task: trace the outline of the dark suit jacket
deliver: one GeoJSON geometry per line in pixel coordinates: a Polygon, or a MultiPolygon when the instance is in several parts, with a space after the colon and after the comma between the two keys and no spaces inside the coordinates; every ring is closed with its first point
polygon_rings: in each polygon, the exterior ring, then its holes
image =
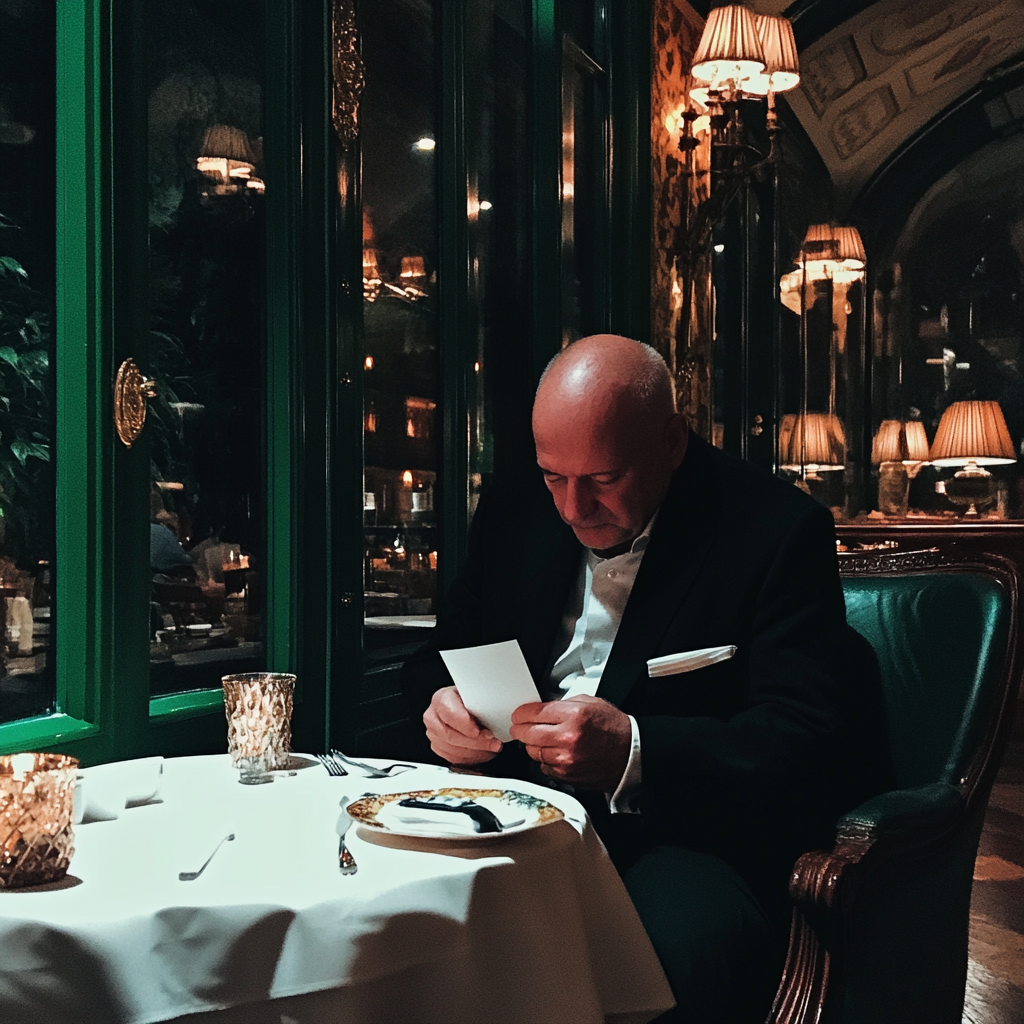
{"type": "MultiPolygon", "coordinates": [[[[870,645],[846,624],[832,514],[799,489],[716,449],[691,433],[687,452],[658,516],[597,693],[637,719],[641,736],[642,790],[640,818],[604,814],[604,798],[586,801],[600,832],[618,827],[642,831],[643,844],[678,844],[713,853],[732,863],[759,892],[783,893],[789,869],[799,852],[830,843],[838,815],[885,786],[887,760],[877,667],[870,645]],[[650,679],[645,661],[656,656],[727,644],[739,647],[734,658],[690,673],[650,679]]],[[[534,678],[542,685],[551,664],[556,631],[580,565],[582,547],[558,515],[538,470],[499,483],[482,499],[472,525],[467,562],[440,607],[437,626],[425,647],[405,664],[402,684],[416,722],[436,689],[451,682],[436,651],[517,638],[534,678]]],[[[511,744],[485,771],[523,777],[528,759],[518,744],[511,744]]]]}

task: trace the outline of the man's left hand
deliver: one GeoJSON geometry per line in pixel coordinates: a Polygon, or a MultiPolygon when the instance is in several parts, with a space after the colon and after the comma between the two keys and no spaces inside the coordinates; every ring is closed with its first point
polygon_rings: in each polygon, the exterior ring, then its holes
{"type": "Polygon", "coordinates": [[[607,701],[591,696],[582,695],[549,702],[534,702],[522,705],[513,712],[511,738],[523,742],[530,757],[542,765],[542,771],[553,778],[585,788],[611,793],[617,788],[628,761],[631,744],[631,726],[628,716],[607,701]]]}

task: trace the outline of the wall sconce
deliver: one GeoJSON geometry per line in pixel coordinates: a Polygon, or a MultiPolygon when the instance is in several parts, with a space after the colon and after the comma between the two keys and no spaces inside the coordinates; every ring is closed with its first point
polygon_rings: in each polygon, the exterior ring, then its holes
{"type": "MultiPolygon", "coordinates": [[[[778,128],[774,94],[795,88],[800,82],[798,59],[791,23],[782,16],[756,15],[742,5],[729,5],[711,9],[690,72],[693,78],[708,84],[691,89],[690,99],[707,111],[711,136],[711,185],[708,197],[700,203],[692,221],[676,248],[692,263],[706,252],[711,232],[744,182],[773,162],[778,128]],[[741,116],[741,100],[767,98],[768,153],[763,153],[748,140],[741,116]]],[[[698,144],[696,124],[701,115],[693,109],[681,115],[683,127],[678,145],[685,158],[698,144]]]]}
{"type": "Polygon", "coordinates": [[[990,465],[1011,464],[1016,461],[1015,450],[1001,409],[997,401],[959,401],[951,404],[942,414],[930,452],[930,461],[937,466],[962,466],[945,485],[945,494],[950,501],[965,508],[965,516],[978,516],[978,506],[987,507],[994,499],[992,475],[983,466],[990,465]]]}
{"type": "Polygon", "coordinates": [[[236,193],[243,187],[248,188],[251,180],[253,192],[262,194],[266,187],[261,179],[253,177],[256,166],[256,160],[247,136],[241,129],[226,125],[215,125],[207,129],[196,165],[198,170],[216,183],[213,189],[214,194],[222,195],[236,193]]]}

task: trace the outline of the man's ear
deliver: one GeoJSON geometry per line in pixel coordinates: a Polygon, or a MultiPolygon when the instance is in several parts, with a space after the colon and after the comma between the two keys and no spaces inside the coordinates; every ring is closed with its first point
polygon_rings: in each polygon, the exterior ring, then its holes
{"type": "Polygon", "coordinates": [[[671,415],[666,428],[666,435],[669,447],[671,462],[673,469],[679,468],[685,455],[689,434],[688,422],[683,414],[677,412],[671,415]]]}

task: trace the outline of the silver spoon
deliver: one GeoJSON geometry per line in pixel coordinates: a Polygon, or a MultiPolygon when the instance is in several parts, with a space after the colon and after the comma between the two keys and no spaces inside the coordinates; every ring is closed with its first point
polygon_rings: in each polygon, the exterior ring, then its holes
{"type": "Polygon", "coordinates": [[[199,869],[195,871],[187,871],[179,872],[179,881],[190,881],[194,880],[200,876],[211,861],[224,842],[229,841],[233,841],[235,838],[234,832],[223,837],[218,843],[207,859],[199,869]]]}

